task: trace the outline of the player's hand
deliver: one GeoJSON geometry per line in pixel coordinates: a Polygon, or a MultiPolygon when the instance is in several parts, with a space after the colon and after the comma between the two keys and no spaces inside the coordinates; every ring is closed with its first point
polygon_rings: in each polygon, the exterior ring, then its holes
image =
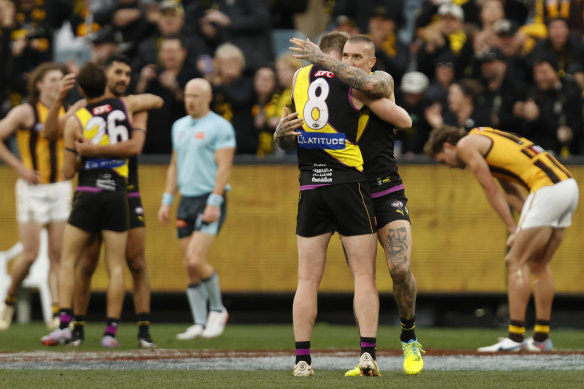
{"type": "Polygon", "coordinates": [[[22,166],[17,169],[18,174],[30,185],[34,185],[38,184],[40,175],[39,171],[29,169],[23,166],[22,166]]]}
{"type": "Polygon", "coordinates": [[[93,144],[94,143],[90,140],[82,136],[77,139],[76,145],[76,149],[80,156],[93,156],[97,155],[97,146],[93,144]]]}
{"type": "Polygon", "coordinates": [[[204,210],[202,221],[205,223],[212,223],[218,221],[220,216],[220,209],[218,206],[212,205],[206,205],[206,206],[204,210]]]}
{"type": "Polygon", "coordinates": [[[59,84],[59,98],[61,101],[64,100],[68,92],[75,86],[76,78],[76,74],[72,73],[67,73],[61,80],[59,84]]]}
{"type": "Polygon", "coordinates": [[[170,205],[166,204],[161,204],[157,215],[159,221],[165,224],[169,224],[170,205]]]}
{"type": "Polygon", "coordinates": [[[289,50],[296,52],[293,56],[297,58],[306,60],[314,64],[320,64],[320,61],[324,58],[324,54],[318,46],[307,38],[308,39],[304,40],[297,38],[291,38],[289,41],[297,47],[289,47],[289,50]]]}
{"type": "Polygon", "coordinates": [[[301,132],[297,131],[297,128],[301,127],[303,120],[302,118],[297,118],[298,114],[297,112],[290,114],[288,108],[285,106],[283,112],[274,134],[274,139],[282,138],[292,136],[297,136],[301,134],[301,132]]]}
{"type": "Polygon", "coordinates": [[[516,233],[511,233],[507,239],[506,243],[507,247],[511,248],[514,242],[516,235],[516,233]]]}

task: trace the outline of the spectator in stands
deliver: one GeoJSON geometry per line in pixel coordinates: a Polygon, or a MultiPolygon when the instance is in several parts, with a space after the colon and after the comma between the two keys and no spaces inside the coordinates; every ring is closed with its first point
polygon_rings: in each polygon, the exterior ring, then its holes
{"type": "Polygon", "coordinates": [[[580,1],[573,1],[563,0],[559,1],[549,0],[535,0],[535,4],[533,7],[535,14],[533,18],[542,22],[546,22],[558,18],[562,18],[567,21],[570,28],[582,38],[584,35],[584,7],[580,1]]]}
{"type": "Polygon", "coordinates": [[[431,77],[433,72],[433,66],[436,57],[444,52],[449,51],[455,56],[456,60],[455,67],[456,73],[460,75],[467,74],[468,70],[466,69],[469,65],[473,55],[472,43],[470,39],[463,30],[464,14],[461,7],[452,3],[444,3],[438,9],[439,21],[425,28],[423,34],[424,41],[417,54],[417,64],[418,70],[431,77]]]}
{"type": "Polygon", "coordinates": [[[560,78],[558,74],[558,65],[556,57],[547,54],[543,54],[534,60],[533,73],[535,84],[528,93],[528,100],[518,109],[518,113],[527,121],[522,134],[546,149],[551,150],[557,154],[565,157],[583,152],[581,146],[583,126],[582,111],[583,104],[582,92],[574,80],[566,78],[560,78]]]}
{"type": "Polygon", "coordinates": [[[217,8],[207,9],[199,22],[202,33],[206,38],[210,47],[215,48],[224,43],[229,42],[240,48],[245,56],[245,63],[248,70],[254,70],[273,61],[271,34],[271,25],[269,4],[267,0],[219,0],[215,2],[217,8]]]}
{"type": "Polygon", "coordinates": [[[484,51],[477,54],[476,58],[480,68],[481,80],[485,88],[482,97],[482,105],[490,112],[490,122],[493,127],[510,132],[517,132],[521,125],[521,118],[513,113],[517,109],[526,98],[527,86],[520,80],[510,77],[507,73],[506,59],[502,51],[497,48],[488,48],[484,51]]]}
{"type": "Polygon", "coordinates": [[[5,103],[10,93],[10,89],[9,87],[11,75],[12,52],[10,42],[11,33],[15,25],[15,11],[14,4],[8,0],[0,0],[0,58],[2,59],[0,62],[0,119],[4,117],[5,112],[8,107],[5,107],[5,103]]]}
{"type": "Polygon", "coordinates": [[[488,112],[480,106],[478,100],[484,89],[478,81],[471,79],[463,79],[459,81],[456,81],[450,86],[448,96],[448,109],[440,111],[436,104],[426,110],[426,117],[428,121],[433,128],[437,128],[443,125],[447,125],[466,129],[468,131],[473,128],[479,126],[491,126],[490,119],[488,112]]]}
{"type": "Polygon", "coordinates": [[[374,70],[381,70],[390,73],[395,79],[400,80],[407,69],[409,58],[409,48],[402,42],[398,38],[397,33],[398,24],[402,17],[401,12],[404,10],[398,6],[392,5],[387,5],[374,8],[369,19],[368,27],[369,31],[369,36],[375,44],[375,57],[377,58],[374,70]]]}
{"type": "Polygon", "coordinates": [[[557,57],[559,70],[564,74],[569,67],[575,63],[584,63],[584,45],[581,37],[571,34],[567,19],[557,18],[548,21],[548,30],[549,34],[547,38],[537,43],[533,51],[534,58],[546,53],[552,54],[557,57]]]}
{"type": "MultiPolygon", "coordinates": [[[[415,22],[416,36],[421,37],[425,34],[425,30],[428,26],[432,26],[437,18],[439,17],[439,7],[446,3],[450,3],[450,0],[423,0],[415,22]]],[[[462,10],[466,24],[478,28],[480,24],[478,1],[457,1],[456,4],[462,3],[460,6],[462,10]]]]}
{"type": "Polygon", "coordinates": [[[568,70],[568,76],[572,79],[577,83],[584,93],[584,64],[573,64],[568,70]]]}
{"type": "Polygon", "coordinates": [[[507,73],[510,78],[522,81],[526,83],[532,81],[532,72],[527,60],[527,55],[529,54],[529,50],[526,44],[528,40],[527,35],[520,30],[517,22],[509,19],[502,19],[495,23],[493,28],[498,38],[494,47],[499,48],[506,57],[507,73]]]}
{"type": "MultiPolygon", "coordinates": [[[[394,33],[404,22],[404,0],[362,0],[358,1],[350,0],[337,0],[332,11],[332,17],[335,19],[342,15],[351,17],[359,31],[364,34],[371,32],[371,17],[376,11],[383,9],[381,13],[383,18],[386,18],[388,14],[392,14],[390,18],[395,22],[394,33]]],[[[352,35],[350,31],[342,30],[352,35]]]]}
{"type": "Polygon", "coordinates": [[[425,119],[425,111],[430,104],[426,96],[426,92],[429,85],[429,80],[422,72],[407,72],[401,80],[399,92],[396,97],[397,104],[404,108],[409,114],[412,120],[412,124],[410,128],[397,131],[396,136],[395,149],[396,157],[400,154],[408,156],[414,154],[422,153],[424,145],[432,128],[425,119]]]}
{"type": "Polygon", "coordinates": [[[163,98],[165,102],[163,108],[149,113],[148,120],[148,134],[142,153],[170,154],[172,149],[170,131],[172,124],[179,118],[185,115],[183,96],[184,85],[191,79],[200,76],[195,68],[185,66],[186,51],[183,40],[178,36],[172,36],[162,39],[158,54],[161,65],[149,64],[142,69],[136,87],[136,92],[141,93],[145,92],[154,94],[163,98]]]}
{"type": "Polygon", "coordinates": [[[225,43],[218,47],[215,53],[214,62],[215,72],[207,77],[213,86],[213,110],[234,125],[236,137],[236,154],[256,154],[258,145],[258,135],[252,115],[252,108],[254,104],[254,88],[252,79],[244,75],[246,61],[242,50],[233,44],[225,43]]]}
{"type": "MultiPolygon", "coordinates": [[[[361,33],[360,29],[359,29],[354,21],[349,17],[345,15],[341,15],[336,17],[334,21],[334,30],[338,31],[345,32],[351,36],[353,36],[361,33]]],[[[319,40],[314,40],[317,41],[319,40]]]]}
{"type": "Polygon", "coordinates": [[[438,56],[435,60],[434,69],[434,78],[427,91],[426,92],[426,96],[429,101],[433,103],[437,102],[443,107],[447,107],[447,102],[448,90],[452,82],[456,81],[455,62],[455,57],[451,52],[447,51],[438,56]]]}
{"type": "Polygon", "coordinates": [[[254,119],[254,124],[259,136],[259,141],[257,155],[262,156],[274,153],[274,144],[273,137],[274,129],[268,126],[268,117],[277,114],[275,107],[275,103],[273,99],[277,84],[276,79],[276,73],[273,68],[266,66],[257,70],[254,77],[254,81],[255,103],[252,108],[252,115],[254,119]]]}
{"type": "MultiPolygon", "coordinates": [[[[90,61],[96,64],[103,66],[106,59],[116,52],[118,49],[118,41],[116,38],[113,28],[110,26],[106,26],[97,33],[92,35],[91,44],[92,42],[92,50],[90,56],[90,61]]],[[[78,70],[70,67],[69,70],[77,74],[78,70]]]]}
{"type": "Polygon", "coordinates": [[[196,66],[202,74],[206,68],[197,66],[201,56],[210,54],[210,51],[201,37],[196,35],[194,26],[185,23],[185,16],[184,9],[180,2],[173,0],[165,0],[160,3],[157,9],[155,18],[157,29],[154,35],[143,41],[139,44],[136,57],[133,63],[133,69],[141,69],[148,64],[158,64],[157,52],[160,44],[165,37],[181,35],[184,40],[187,51],[187,56],[186,60],[189,66],[196,66]]]}
{"type": "Polygon", "coordinates": [[[275,64],[277,80],[277,91],[274,95],[272,101],[275,108],[268,113],[268,126],[273,134],[280,120],[284,108],[287,107],[290,113],[293,111],[292,103],[291,99],[294,76],[297,70],[303,66],[302,60],[295,58],[291,53],[284,53],[278,57],[275,64]]]}
{"type": "Polygon", "coordinates": [[[138,43],[154,32],[154,26],[147,21],[146,14],[147,10],[145,1],[137,0],[120,0],[108,3],[104,2],[94,10],[94,18],[96,22],[103,26],[110,25],[116,34],[120,44],[119,51],[133,59],[136,52],[138,43]]]}
{"type": "Polygon", "coordinates": [[[474,53],[483,51],[488,47],[494,47],[497,43],[497,35],[494,29],[494,25],[499,21],[505,18],[503,3],[501,0],[484,0],[480,5],[480,10],[481,30],[474,35],[473,42],[474,53]]]}

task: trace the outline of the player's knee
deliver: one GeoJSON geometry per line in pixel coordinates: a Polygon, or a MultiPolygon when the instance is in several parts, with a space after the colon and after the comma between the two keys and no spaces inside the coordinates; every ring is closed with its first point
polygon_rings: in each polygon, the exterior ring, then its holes
{"type": "Polygon", "coordinates": [[[133,276],[138,275],[144,273],[146,269],[146,265],[144,256],[140,254],[140,256],[137,255],[132,257],[128,257],[127,262],[128,267],[133,276]]]}
{"type": "Polygon", "coordinates": [[[390,263],[389,268],[390,275],[394,283],[405,283],[408,279],[410,275],[410,266],[406,263],[390,263]]]}
{"type": "Polygon", "coordinates": [[[196,255],[190,255],[185,258],[185,264],[184,262],[185,267],[188,272],[200,272],[203,266],[203,262],[202,258],[196,255]]]}
{"type": "Polygon", "coordinates": [[[35,261],[38,255],[38,251],[25,251],[22,256],[22,260],[25,264],[28,267],[32,266],[32,265],[35,261]]]}

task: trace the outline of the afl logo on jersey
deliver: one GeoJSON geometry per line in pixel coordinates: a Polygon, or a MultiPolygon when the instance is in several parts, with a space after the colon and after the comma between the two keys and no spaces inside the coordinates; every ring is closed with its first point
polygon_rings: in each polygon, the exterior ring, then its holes
{"type": "Polygon", "coordinates": [[[205,133],[201,131],[199,131],[195,133],[194,136],[195,139],[203,140],[205,137],[205,133]]]}
{"type": "Polygon", "coordinates": [[[404,206],[404,205],[401,201],[397,200],[391,203],[391,205],[392,207],[396,208],[400,208],[404,206]]]}
{"type": "Polygon", "coordinates": [[[335,76],[333,72],[325,70],[319,70],[314,73],[314,77],[321,77],[334,78],[334,76],[335,76]]]}

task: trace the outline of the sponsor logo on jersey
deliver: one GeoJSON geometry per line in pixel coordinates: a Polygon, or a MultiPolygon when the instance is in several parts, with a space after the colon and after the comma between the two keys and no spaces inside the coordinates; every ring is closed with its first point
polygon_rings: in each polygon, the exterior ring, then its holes
{"type": "Polygon", "coordinates": [[[98,106],[93,108],[92,111],[92,115],[95,116],[100,115],[111,112],[112,110],[112,108],[110,104],[106,104],[104,105],[98,106]]]}
{"type": "Polygon", "coordinates": [[[305,149],[318,149],[341,150],[345,149],[345,140],[346,138],[344,133],[322,133],[302,132],[298,137],[298,146],[305,149]]]}
{"type": "Polygon", "coordinates": [[[83,168],[84,170],[103,169],[111,169],[122,166],[126,163],[124,159],[90,159],[85,161],[83,168]]]}
{"type": "Polygon", "coordinates": [[[198,131],[194,134],[194,138],[197,139],[201,140],[205,138],[205,133],[202,131],[198,131]]]}
{"type": "Polygon", "coordinates": [[[45,127],[43,123],[38,123],[34,125],[34,130],[37,132],[43,131],[45,127]]]}
{"type": "Polygon", "coordinates": [[[314,73],[314,77],[321,77],[334,78],[334,76],[335,76],[333,72],[325,70],[319,70],[314,73]]]}

